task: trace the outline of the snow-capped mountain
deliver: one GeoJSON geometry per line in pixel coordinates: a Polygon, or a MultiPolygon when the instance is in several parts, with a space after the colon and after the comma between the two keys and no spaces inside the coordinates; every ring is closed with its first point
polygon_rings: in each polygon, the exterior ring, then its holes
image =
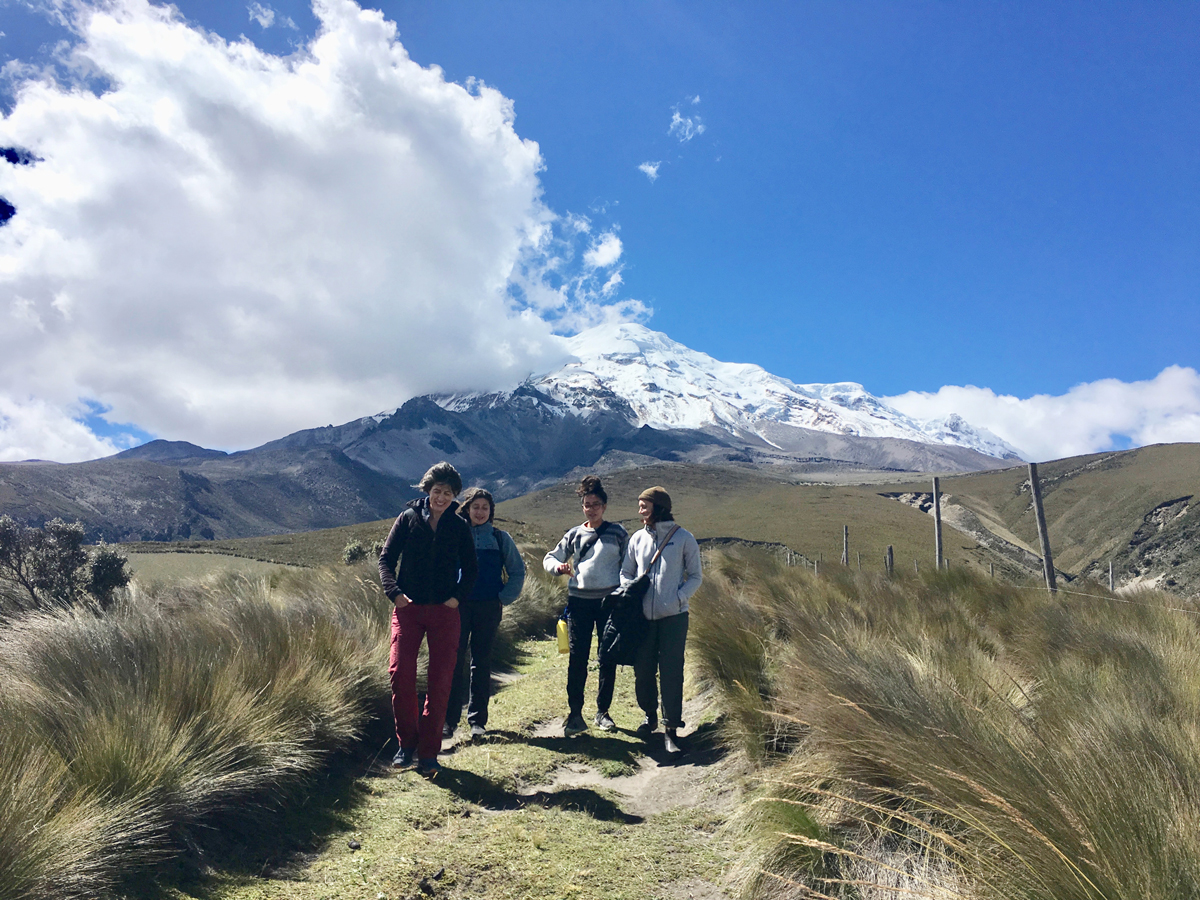
{"type": "MultiPolygon", "coordinates": [[[[720,431],[744,440],[754,438],[779,447],[780,425],[850,437],[887,438],[967,448],[998,459],[1020,460],[1018,451],[985,429],[975,428],[957,415],[934,421],[918,421],[886,405],[855,382],[799,385],[752,364],[722,362],[636,323],[598,325],[566,340],[576,359],[553,372],[530,378],[522,388],[534,390],[558,402],[553,407],[559,414],[586,417],[601,412],[621,412],[639,427],[720,431]]],[[[508,403],[514,392],[438,395],[431,398],[446,410],[460,412],[508,403]]]]}

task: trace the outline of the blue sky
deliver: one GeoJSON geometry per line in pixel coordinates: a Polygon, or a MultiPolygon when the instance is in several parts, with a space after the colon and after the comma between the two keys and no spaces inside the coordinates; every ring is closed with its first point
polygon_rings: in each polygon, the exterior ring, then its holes
{"type": "MultiPolygon", "coordinates": [[[[476,78],[512,102],[514,135],[537,144],[536,202],[562,221],[587,221],[576,242],[620,238],[619,285],[607,293],[590,288],[594,302],[630,300],[652,310],[648,325],[721,360],[752,362],[799,383],[857,381],[878,396],[905,396],[913,414],[944,413],[953,401],[967,418],[1001,433],[1039,396],[1060,400],[1048,422],[1075,410],[1129,405],[1126,417],[1081,428],[1088,437],[1034,451],[1041,457],[1165,438],[1200,440],[1200,408],[1170,398],[1198,393],[1194,370],[1200,362],[1200,5],[1055,3],[398,3],[379,5],[414,63],[440,66],[448,82],[466,85],[476,78]],[[1136,405],[1158,405],[1148,429],[1136,405]]],[[[232,41],[243,35],[269,54],[305,49],[319,23],[307,3],[179,2],[185,20],[232,41]]],[[[11,1],[0,4],[0,58],[42,65],[57,39],[79,40],[39,11],[11,1]]],[[[115,388],[83,398],[95,433],[104,431],[96,409],[168,437],[237,443],[236,434],[145,411],[115,388]]],[[[570,323],[579,309],[537,309],[543,321],[570,323]]]]}

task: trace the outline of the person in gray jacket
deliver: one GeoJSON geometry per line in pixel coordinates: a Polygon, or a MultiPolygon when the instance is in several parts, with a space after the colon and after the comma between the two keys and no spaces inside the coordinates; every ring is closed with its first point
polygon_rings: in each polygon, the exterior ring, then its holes
{"type": "MultiPolygon", "coordinates": [[[[629,536],[621,525],[602,519],[607,505],[607,495],[598,476],[585,476],[576,490],[585,516],[585,522],[568,530],[556,547],[545,555],[543,565],[548,574],[569,575],[568,600],[569,651],[567,685],[569,712],[564,725],[564,735],[569,737],[587,730],[582,713],[593,631],[601,637],[607,616],[602,609],[602,601],[618,584],[629,536]]],[[[614,731],[616,727],[609,713],[614,690],[616,665],[602,660],[600,665],[595,724],[604,731],[614,731]]]]}
{"type": "Polygon", "coordinates": [[[628,584],[649,571],[649,588],[643,600],[643,613],[648,621],[645,636],[639,648],[634,667],[636,700],[646,716],[637,733],[647,737],[658,728],[659,681],[661,686],[665,749],[672,754],[681,753],[677,733],[685,724],[682,718],[685,646],[688,627],[688,601],[700,586],[702,579],[699,549],[695,536],[674,523],[671,497],[663,487],[655,486],[639,494],[639,514],[645,526],[631,537],[621,573],[621,584],[628,584]],[[652,567],[651,562],[660,547],[663,551],[652,567]]]}
{"type": "Polygon", "coordinates": [[[526,576],[524,561],[512,538],[504,531],[493,526],[495,504],[491,493],[479,486],[464,491],[458,513],[470,524],[478,566],[478,575],[471,593],[465,597],[459,607],[461,626],[457,657],[443,731],[443,737],[451,737],[457,728],[464,703],[469,695],[467,718],[473,740],[486,734],[491,687],[491,660],[493,643],[502,617],[502,609],[520,596],[526,576]]]}

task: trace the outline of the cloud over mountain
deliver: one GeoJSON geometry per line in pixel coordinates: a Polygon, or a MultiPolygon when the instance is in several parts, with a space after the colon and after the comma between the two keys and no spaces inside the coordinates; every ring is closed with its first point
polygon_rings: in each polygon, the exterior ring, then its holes
{"type": "Polygon", "coordinates": [[[1061,396],[1038,395],[1024,399],[973,386],[946,386],[935,392],[911,392],[881,399],[905,414],[920,418],[936,418],[955,413],[992,432],[1022,450],[1030,460],[1045,460],[1146,444],[1200,441],[1200,374],[1190,367],[1168,366],[1153,379],[1126,383],[1113,378],[1077,385],[1061,396]]]}
{"type": "MultiPolygon", "coordinates": [[[[322,27],[309,45],[286,59],[193,28],[172,10],[137,0],[77,10],[78,41],[65,59],[73,84],[38,74],[19,84],[12,113],[0,121],[0,143],[37,157],[31,166],[0,160],[0,193],[17,211],[0,232],[0,376],[6,395],[0,417],[0,460],[69,452],[81,402],[99,403],[113,422],[133,422],[155,434],[226,447],[248,446],[317,422],[337,422],[425,391],[492,386],[546,369],[565,357],[542,309],[533,311],[510,290],[515,274],[546,271],[557,217],[541,201],[539,146],[516,135],[512,102],[483,83],[455,84],[411,60],[383,15],[346,0],[320,0],[314,8],[322,27]],[[34,419],[51,434],[41,449],[18,437],[34,419]]],[[[549,293],[554,312],[581,315],[567,292],[549,293]]],[[[618,245],[602,238],[593,251],[605,265],[618,245]]]]}

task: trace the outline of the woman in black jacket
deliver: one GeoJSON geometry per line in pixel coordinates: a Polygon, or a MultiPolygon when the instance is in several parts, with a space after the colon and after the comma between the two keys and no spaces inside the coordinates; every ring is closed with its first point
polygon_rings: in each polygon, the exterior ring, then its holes
{"type": "Polygon", "coordinates": [[[399,748],[392,764],[399,768],[410,768],[416,756],[418,772],[431,777],[440,769],[437,759],[459,640],[459,600],[471,594],[477,574],[476,555],[469,525],[453,513],[457,507],[454,499],[462,489],[461,478],[453,466],[444,461],[432,467],[422,478],[419,487],[429,496],[410,503],[393,524],[380,556],[379,567],[382,588],[395,606],[392,617],[389,667],[396,732],[399,748]],[[427,693],[424,708],[418,713],[416,685],[416,658],[423,639],[428,639],[427,693]]]}

